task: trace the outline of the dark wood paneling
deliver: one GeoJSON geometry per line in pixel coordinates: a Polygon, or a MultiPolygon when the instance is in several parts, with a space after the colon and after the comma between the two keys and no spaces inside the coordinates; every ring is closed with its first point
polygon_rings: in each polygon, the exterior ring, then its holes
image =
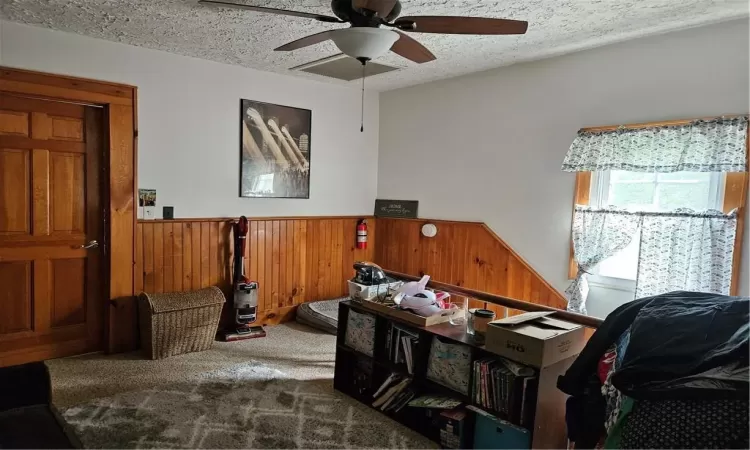
{"type": "MultiPolygon", "coordinates": [[[[259,282],[259,324],[273,324],[293,319],[296,306],[304,302],[327,299],[343,296],[349,291],[345,281],[353,276],[352,264],[358,260],[373,260],[375,221],[370,221],[370,242],[367,250],[356,250],[356,226],[358,218],[353,217],[284,218],[251,219],[245,253],[246,260],[245,271],[249,278],[259,282]]],[[[215,285],[221,288],[229,298],[231,294],[231,276],[234,251],[231,222],[226,219],[182,219],[171,221],[138,221],[136,236],[136,287],[148,292],[166,292],[185,291],[215,285]]]]}
{"type": "MultiPolygon", "coordinates": [[[[413,275],[429,274],[433,280],[499,295],[562,309],[567,305],[563,295],[553,288],[500,238],[482,223],[413,219],[401,219],[377,218],[375,262],[387,269],[413,275]],[[431,239],[421,235],[421,227],[426,223],[434,223],[438,229],[437,235],[431,239]]],[[[505,314],[504,307],[489,305],[489,309],[493,309],[500,315],[505,314]]],[[[484,302],[472,301],[471,307],[484,306],[484,302]]]]}

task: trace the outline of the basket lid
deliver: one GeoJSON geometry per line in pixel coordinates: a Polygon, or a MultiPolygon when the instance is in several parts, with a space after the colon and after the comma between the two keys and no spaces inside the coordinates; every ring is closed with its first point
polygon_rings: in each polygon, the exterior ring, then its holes
{"type": "Polygon", "coordinates": [[[225,303],[225,298],[222,292],[218,287],[214,286],[198,290],[185,292],[161,293],[150,294],[144,292],[139,294],[147,300],[153,313],[161,313],[166,312],[220,304],[225,303]]]}

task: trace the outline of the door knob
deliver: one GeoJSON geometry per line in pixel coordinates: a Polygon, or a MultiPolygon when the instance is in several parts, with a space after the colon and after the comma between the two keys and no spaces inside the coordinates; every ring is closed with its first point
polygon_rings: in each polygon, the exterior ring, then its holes
{"type": "Polygon", "coordinates": [[[78,247],[81,249],[86,249],[97,248],[99,245],[100,244],[96,241],[98,240],[91,240],[88,244],[84,244],[78,247]]]}

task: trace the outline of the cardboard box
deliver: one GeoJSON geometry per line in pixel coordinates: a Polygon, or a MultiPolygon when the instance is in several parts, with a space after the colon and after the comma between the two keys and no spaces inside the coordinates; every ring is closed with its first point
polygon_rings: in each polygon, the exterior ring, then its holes
{"type": "Polygon", "coordinates": [[[486,338],[485,348],[489,351],[508,358],[514,361],[540,368],[549,366],[557,362],[578,354],[585,345],[585,332],[583,326],[548,317],[552,312],[531,312],[495,321],[489,323],[486,338]]]}

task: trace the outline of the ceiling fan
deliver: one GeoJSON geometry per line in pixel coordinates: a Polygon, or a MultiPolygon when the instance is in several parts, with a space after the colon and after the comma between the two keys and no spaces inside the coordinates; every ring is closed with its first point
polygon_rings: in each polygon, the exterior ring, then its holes
{"type": "Polygon", "coordinates": [[[343,53],[359,60],[363,65],[368,61],[383,55],[389,50],[416,63],[424,63],[437,59],[430,51],[417,41],[403,32],[439,33],[444,34],[503,35],[525,34],[528,26],[527,21],[477,17],[441,16],[411,16],[399,17],[402,3],[398,0],[332,0],[331,5],[333,13],[336,17],[325,15],[212,0],[199,0],[200,4],[221,7],[229,7],[259,12],[301,17],[329,23],[350,23],[351,27],[320,32],[288,43],[275,49],[275,51],[292,51],[331,39],[343,53]],[[391,28],[398,31],[381,28],[381,26],[391,28]]]}

